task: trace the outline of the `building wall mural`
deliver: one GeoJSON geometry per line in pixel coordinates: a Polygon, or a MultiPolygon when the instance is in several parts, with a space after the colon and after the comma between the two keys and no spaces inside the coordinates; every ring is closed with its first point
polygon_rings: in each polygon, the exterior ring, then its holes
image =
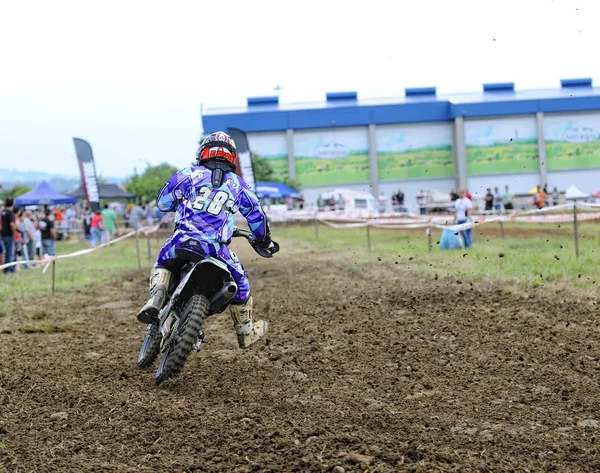
{"type": "Polygon", "coordinates": [[[273,170],[273,178],[277,180],[282,180],[288,177],[289,173],[288,166],[288,156],[286,138],[285,132],[266,132],[264,133],[247,133],[248,142],[251,152],[267,160],[273,170]]]}
{"type": "Polygon", "coordinates": [[[532,116],[497,118],[499,119],[465,120],[465,139],[467,159],[467,169],[469,175],[478,175],[535,172],[539,170],[536,117],[532,116]]]}
{"type": "Polygon", "coordinates": [[[345,128],[310,130],[295,130],[294,135],[294,151],[296,166],[296,179],[301,185],[310,186],[322,185],[327,186],[364,183],[369,181],[368,144],[368,135],[366,127],[351,127],[345,128]]]}
{"type": "Polygon", "coordinates": [[[379,177],[381,181],[394,180],[421,179],[448,177],[453,175],[452,127],[451,123],[428,123],[426,124],[409,124],[380,126],[376,127],[376,142],[379,177]]]}
{"type": "Polygon", "coordinates": [[[579,169],[600,168],[600,113],[583,113],[579,114],[544,115],[544,135],[548,170],[558,170],[579,169]]]}

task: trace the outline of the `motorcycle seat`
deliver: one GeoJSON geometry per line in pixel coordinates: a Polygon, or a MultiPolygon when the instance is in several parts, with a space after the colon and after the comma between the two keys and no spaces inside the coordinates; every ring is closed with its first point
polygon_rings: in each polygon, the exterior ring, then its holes
{"type": "Polygon", "coordinates": [[[189,261],[195,263],[199,262],[200,261],[205,258],[203,256],[193,251],[186,249],[185,249],[180,248],[175,250],[175,255],[176,253],[177,258],[183,261],[189,261]]]}

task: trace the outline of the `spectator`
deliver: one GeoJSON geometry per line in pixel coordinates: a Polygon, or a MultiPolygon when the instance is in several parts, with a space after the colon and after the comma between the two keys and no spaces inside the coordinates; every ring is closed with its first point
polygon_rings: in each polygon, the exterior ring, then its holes
{"type": "Polygon", "coordinates": [[[405,195],[399,188],[396,194],[395,194],[398,207],[398,211],[403,212],[407,211],[405,209],[404,203],[405,199],[405,195]]]}
{"type": "Polygon", "coordinates": [[[545,204],[545,193],[539,184],[537,187],[537,191],[534,195],[534,205],[539,209],[543,208],[545,204]]]}
{"type": "Polygon", "coordinates": [[[504,209],[507,210],[512,210],[514,209],[513,202],[513,195],[509,190],[509,186],[505,184],[505,191],[503,195],[503,201],[504,209]]]}
{"type": "MultiPolygon", "coordinates": [[[[2,229],[0,231],[5,253],[5,263],[7,264],[15,261],[15,233],[17,229],[15,219],[15,215],[13,211],[13,197],[7,197],[4,210],[0,213],[2,229]]],[[[15,272],[15,266],[4,269],[4,273],[15,272]]]]}
{"type": "Polygon", "coordinates": [[[55,218],[54,220],[55,224],[59,224],[63,222],[65,218],[61,208],[59,207],[57,207],[54,212],[55,218]]]}
{"type": "Polygon", "coordinates": [[[26,254],[26,259],[31,260],[35,260],[35,247],[36,229],[34,224],[32,220],[32,214],[30,210],[26,210],[23,215],[23,219],[21,225],[21,229],[23,233],[23,237],[27,255],[26,254]]]}
{"type": "Polygon", "coordinates": [[[111,241],[114,237],[117,226],[116,218],[116,214],[106,203],[104,206],[104,210],[102,210],[102,214],[104,225],[104,241],[107,242],[111,241]]]}
{"type": "Polygon", "coordinates": [[[103,244],[103,232],[104,226],[102,213],[100,209],[97,209],[91,220],[91,246],[93,247],[103,244]]]}
{"type": "Polygon", "coordinates": [[[41,241],[41,256],[44,257],[47,255],[50,256],[55,256],[55,249],[56,231],[54,223],[50,218],[51,212],[47,207],[44,213],[44,218],[40,221],[39,225],[41,241]]]}
{"type": "Polygon", "coordinates": [[[552,193],[553,206],[558,206],[559,204],[560,194],[557,187],[555,186],[552,193]]]}
{"type": "Polygon", "coordinates": [[[419,194],[418,194],[416,198],[418,207],[419,207],[420,213],[422,215],[426,215],[427,196],[424,190],[425,189],[421,189],[419,194]]]}
{"type": "Polygon", "coordinates": [[[64,214],[61,207],[56,207],[54,213],[54,226],[56,234],[56,239],[59,240],[66,239],[66,223],[64,214]]]}
{"type": "MultiPolygon", "coordinates": [[[[458,190],[459,198],[454,202],[455,210],[456,208],[455,223],[458,225],[470,222],[472,213],[473,205],[471,200],[466,197],[466,191],[463,187],[458,190]]],[[[465,248],[470,248],[472,245],[472,240],[471,236],[472,232],[472,228],[460,232],[464,240],[465,248]]]]}
{"type": "Polygon", "coordinates": [[[41,231],[38,224],[36,227],[35,236],[35,245],[37,258],[40,259],[42,258],[42,242],[41,231]]]}
{"type": "Polygon", "coordinates": [[[491,213],[493,209],[494,197],[491,191],[491,187],[487,189],[487,193],[485,196],[485,209],[484,209],[486,213],[491,213]]]}
{"type": "Polygon", "coordinates": [[[65,212],[65,214],[64,215],[67,220],[68,221],[74,218],[75,218],[76,214],[74,206],[69,206],[65,212]]]}
{"type": "Polygon", "coordinates": [[[142,228],[142,222],[145,217],[145,206],[136,205],[131,211],[129,222],[130,227],[134,229],[134,230],[138,230],[142,228]]]}
{"type": "Polygon", "coordinates": [[[502,210],[503,200],[503,194],[500,192],[498,186],[494,187],[494,206],[495,212],[499,214],[502,210]]]}
{"type": "Polygon", "coordinates": [[[83,223],[84,237],[86,241],[91,243],[91,220],[93,215],[91,212],[90,208],[86,206],[83,216],[83,223]]]}
{"type": "MultiPolygon", "coordinates": [[[[22,210],[14,206],[13,212],[15,216],[15,221],[14,244],[14,261],[22,260],[26,260],[25,256],[26,250],[24,247],[23,237],[23,233],[20,227],[20,220],[22,217],[22,210]]],[[[15,267],[15,271],[18,269],[15,267]]]]}
{"type": "Polygon", "coordinates": [[[453,188],[450,192],[450,198],[452,202],[455,202],[459,197],[458,193],[455,192],[453,188]]]}

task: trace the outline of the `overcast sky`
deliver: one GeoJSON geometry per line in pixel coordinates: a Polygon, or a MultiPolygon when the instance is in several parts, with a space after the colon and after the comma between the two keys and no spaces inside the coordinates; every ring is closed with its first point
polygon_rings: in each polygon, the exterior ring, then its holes
{"type": "Polygon", "coordinates": [[[82,137],[92,144],[98,172],[106,176],[127,176],[136,167],[168,161],[179,167],[188,164],[194,156],[201,129],[200,104],[209,107],[244,105],[247,96],[274,95],[273,86],[282,85],[281,102],[322,101],[327,91],[357,90],[360,97],[402,96],[405,87],[437,86],[439,93],[479,91],[483,82],[515,81],[517,89],[557,87],[561,78],[591,77],[600,81],[600,64],[598,60],[600,0],[406,0],[200,1],[100,0],[7,2],[3,1],[0,19],[0,167],[78,175],[72,137],[82,137]]]}

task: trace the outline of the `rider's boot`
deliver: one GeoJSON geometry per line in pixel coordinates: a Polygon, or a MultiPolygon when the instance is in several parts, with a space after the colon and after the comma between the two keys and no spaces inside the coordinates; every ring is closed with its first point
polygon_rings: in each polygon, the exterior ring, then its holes
{"type": "Polygon", "coordinates": [[[138,320],[146,324],[152,323],[156,321],[159,313],[165,302],[167,292],[171,282],[172,274],[169,270],[162,268],[154,268],[152,272],[150,280],[149,299],[137,315],[138,320]]]}
{"type": "Polygon", "coordinates": [[[239,347],[245,349],[257,341],[268,332],[268,322],[263,320],[254,321],[252,315],[252,309],[253,301],[251,295],[246,302],[242,304],[230,304],[229,308],[234,323],[234,327],[237,335],[239,347]]]}

